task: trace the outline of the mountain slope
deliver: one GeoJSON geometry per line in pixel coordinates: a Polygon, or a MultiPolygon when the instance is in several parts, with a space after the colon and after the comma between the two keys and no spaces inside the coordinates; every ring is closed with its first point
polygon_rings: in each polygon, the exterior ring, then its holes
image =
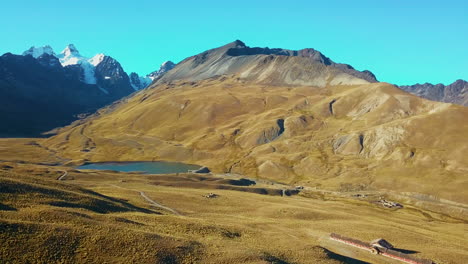
{"type": "Polygon", "coordinates": [[[36,59],[30,56],[22,56],[6,54],[0,57],[0,113],[1,117],[0,132],[1,136],[34,136],[58,126],[64,125],[75,119],[74,115],[85,112],[93,111],[119,97],[108,97],[95,86],[83,83],[78,79],[81,71],[78,67],[69,66],[63,69],[57,58],[46,54],[36,59]]]}
{"type": "MultiPolygon", "coordinates": [[[[215,172],[238,173],[293,184],[299,184],[337,190],[391,190],[403,192],[415,192],[467,203],[468,197],[462,190],[468,188],[466,177],[468,170],[468,145],[465,138],[468,131],[468,110],[464,107],[428,101],[409,94],[388,83],[373,83],[345,72],[331,62],[328,66],[322,59],[279,55],[254,55],[231,56],[225,53],[234,47],[230,44],[184,60],[150,87],[100,112],[84,121],[62,129],[59,134],[46,142],[47,147],[78,163],[86,161],[174,160],[209,166],[215,172]]],[[[235,49],[245,50],[242,44],[237,43],[235,49]]]]}
{"type": "Polygon", "coordinates": [[[93,112],[102,107],[134,92],[128,76],[118,61],[109,56],[98,54],[90,59],[81,55],[74,45],[70,44],[60,54],[56,54],[50,46],[36,48],[32,47],[21,56],[8,53],[0,57],[0,114],[2,122],[0,126],[0,137],[35,136],[59,126],[63,126],[77,119],[78,114],[93,112]]]}
{"type": "Polygon", "coordinates": [[[399,86],[399,88],[406,91],[421,97],[431,100],[457,104],[461,105],[468,106],[468,82],[462,80],[458,80],[453,83],[446,86],[442,84],[432,84],[428,83],[411,85],[403,86],[399,86]]]}

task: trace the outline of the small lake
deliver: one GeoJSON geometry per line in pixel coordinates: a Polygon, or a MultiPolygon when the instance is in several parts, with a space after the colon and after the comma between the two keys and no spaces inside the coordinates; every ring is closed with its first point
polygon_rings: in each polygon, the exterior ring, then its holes
{"type": "Polygon", "coordinates": [[[87,164],[77,167],[77,169],[109,170],[119,171],[124,172],[143,172],[146,174],[161,174],[180,173],[184,173],[189,171],[187,170],[198,170],[201,166],[197,165],[187,164],[175,162],[167,162],[159,161],[157,162],[113,162],[91,163],[87,164]]]}

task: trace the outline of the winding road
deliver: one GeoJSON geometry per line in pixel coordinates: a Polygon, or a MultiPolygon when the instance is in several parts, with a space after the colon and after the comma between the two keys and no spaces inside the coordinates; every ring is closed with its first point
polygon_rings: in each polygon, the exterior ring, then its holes
{"type": "Polygon", "coordinates": [[[152,205],[159,208],[169,211],[176,215],[180,215],[178,216],[182,215],[173,209],[162,205],[149,198],[144,192],[140,191],[139,190],[140,195],[147,201],[152,205]]]}
{"type": "Polygon", "coordinates": [[[63,173],[57,180],[61,180],[60,181],[64,180],[65,176],[66,177],[68,173],[69,172],[64,170],[63,173]]]}
{"type": "Polygon", "coordinates": [[[160,204],[148,197],[143,191],[139,191],[139,190],[125,188],[117,185],[111,184],[109,184],[110,186],[122,189],[138,192],[142,197],[143,198],[151,205],[170,212],[176,215],[181,216],[181,214],[175,210],[173,209],[160,204]]]}

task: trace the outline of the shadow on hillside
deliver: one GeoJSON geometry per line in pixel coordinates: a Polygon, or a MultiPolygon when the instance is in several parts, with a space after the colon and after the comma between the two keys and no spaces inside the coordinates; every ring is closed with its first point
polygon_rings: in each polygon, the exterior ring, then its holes
{"type": "Polygon", "coordinates": [[[340,261],[347,264],[371,264],[371,263],[363,261],[346,256],[344,256],[324,248],[325,252],[329,258],[340,261]]]}
{"type": "Polygon", "coordinates": [[[275,264],[290,264],[290,263],[282,259],[272,255],[268,253],[265,253],[263,257],[262,255],[262,259],[268,262],[268,263],[275,264]]]}
{"type": "Polygon", "coordinates": [[[298,194],[300,192],[295,189],[282,189],[258,187],[250,187],[256,185],[256,182],[245,178],[237,179],[228,179],[211,176],[212,177],[187,174],[182,174],[180,175],[165,175],[157,176],[153,175],[147,177],[153,185],[173,187],[184,188],[207,189],[229,190],[253,193],[265,195],[282,196],[289,196],[298,194]]]}
{"type": "Polygon", "coordinates": [[[397,251],[404,254],[410,254],[421,253],[418,251],[410,250],[398,248],[392,248],[392,250],[397,251]]]}
{"type": "MultiPolygon", "coordinates": [[[[124,200],[111,197],[87,189],[71,186],[63,186],[65,189],[57,189],[55,186],[51,187],[45,184],[45,182],[40,185],[36,184],[24,183],[10,181],[4,180],[6,181],[0,181],[0,193],[12,195],[17,199],[22,200],[25,202],[36,202],[47,201],[46,203],[50,205],[59,207],[80,208],[86,209],[95,212],[100,213],[123,212],[134,211],[152,214],[161,214],[159,212],[136,206],[124,200]],[[31,196],[34,197],[38,200],[33,201],[29,200],[31,196]]],[[[0,203],[0,210],[16,210],[16,209],[0,203]]]]}
{"type": "Polygon", "coordinates": [[[94,212],[103,214],[115,212],[122,212],[135,211],[142,212],[150,214],[161,214],[161,213],[153,211],[143,208],[137,207],[128,203],[116,204],[110,202],[97,199],[93,199],[89,201],[79,201],[75,202],[69,201],[52,201],[47,204],[58,207],[73,208],[81,208],[89,210],[94,212]]]}
{"type": "Polygon", "coordinates": [[[128,208],[132,210],[133,211],[137,211],[145,213],[156,214],[161,214],[159,213],[151,210],[136,206],[130,203],[129,203],[125,200],[112,197],[108,196],[102,194],[88,189],[80,188],[80,190],[84,193],[100,197],[101,198],[111,201],[111,202],[119,204],[128,208]]]}
{"type": "Polygon", "coordinates": [[[13,207],[0,203],[0,210],[7,211],[17,211],[17,209],[13,207]]]}

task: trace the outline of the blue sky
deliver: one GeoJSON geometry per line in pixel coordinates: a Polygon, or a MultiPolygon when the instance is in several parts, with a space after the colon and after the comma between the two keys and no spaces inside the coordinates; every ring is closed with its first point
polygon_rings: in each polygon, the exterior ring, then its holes
{"type": "Polygon", "coordinates": [[[315,48],[336,62],[349,63],[359,70],[370,69],[379,80],[399,84],[411,84],[419,82],[450,83],[458,79],[468,80],[468,2],[463,0],[426,1],[414,0],[341,0],[315,1],[311,0],[267,1],[258,0],[214,1],[201,0],[195,1],[101,0],[60,1],[54,0],[3,0],[0,4],[0,53],[10,52],[18,54],[32,46],[50,44],[58,53],[69,43],[74,43],[83,55],[90,56],[102,52],[117,59],[128,73],[135,71],[141,74],[146,74],[158,68],[163,61],[170,60],[178,62],[184,58],[238,39],[242,40],[249,46],[271,47],[292,49],[315,48]]]}

